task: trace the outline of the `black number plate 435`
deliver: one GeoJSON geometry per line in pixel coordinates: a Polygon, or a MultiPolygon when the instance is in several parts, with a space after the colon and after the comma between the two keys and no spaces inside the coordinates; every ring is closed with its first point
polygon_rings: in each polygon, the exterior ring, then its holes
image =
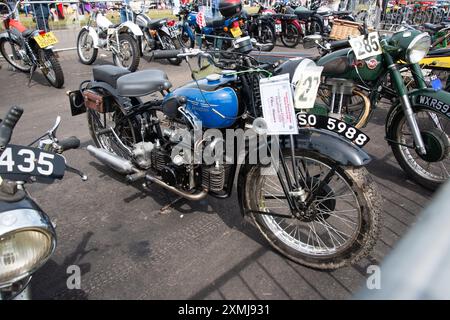
{"type": "Polygon", "coordinates": [[[359,130],[352,126],[344,122],[334,118],[326,116],[313,114],[303,113],[297,113],[297,119],[299,128],[318,128],[323,129],[334,132],[338,134],[342,137],[352,142],[358,146],[362,147],[369,142],[370,138],[365,134],[359,130]]]}
{"type": "Polygon", "coordinates": [[[8,145],[0,156],[0,176],[4,179],[9,179],[18,181],[25,180],[30,176],[34,176],[37,178],[60,179],[64,176],[65,170],[65,159],[60,155],[43,151],[37,148],[27,147],[16,145],[8,145]]]}

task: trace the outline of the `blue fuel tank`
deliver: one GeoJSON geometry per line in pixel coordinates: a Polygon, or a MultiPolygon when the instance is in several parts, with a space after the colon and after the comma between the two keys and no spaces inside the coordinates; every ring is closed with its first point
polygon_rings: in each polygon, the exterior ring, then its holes
{"type": "Polygon", "coordinates": [[[204,128],[226,128],[232,126],[235,121],[239,111],[238,98],[234,89],[226,86],[228,83],[236,81],[236,75],[226,75],[211,74],[207,78],[196,81],[199,83],[191,82],[176,89],[165,97],[165,100],[172,96],[183,96],[187,98],[186,108],[200,120],[204,128]]]}

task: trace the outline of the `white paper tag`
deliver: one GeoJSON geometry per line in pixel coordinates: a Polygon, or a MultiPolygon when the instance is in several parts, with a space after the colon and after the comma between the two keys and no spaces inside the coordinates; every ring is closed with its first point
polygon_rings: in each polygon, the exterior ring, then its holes
{"type": "Polygon", "coordinates": [[[294,95],[294,101],[295,109],[309,109],[313,108],[317,95],[317,93],[320,83],[323,67],[318,66],[312,61],[308,59],[304,59],[297,67],[293,76],[292,82],[295,88],[294,95]]]}
{"type": "Polygon", "coordinates": [[[381,46],[379,41],[378,32],[371,32],[366,37],[363,35],[356,37],[350,39],[349,42],[353,50],[357,60],[363,60],[369,57],[376,56],[382,54],[381,46]]]}
{"type": "Polygon", "coordinates": [[[260,87],[261,101],[264,119],[267,124],[267,135],[283,135],[298,134],[298,126],[296,120],[294,107],[292,97],[292,93],[291,84],[289,78],[289,74],[282,74],[282,75],[266,78],[260,80],[260,87]]]}

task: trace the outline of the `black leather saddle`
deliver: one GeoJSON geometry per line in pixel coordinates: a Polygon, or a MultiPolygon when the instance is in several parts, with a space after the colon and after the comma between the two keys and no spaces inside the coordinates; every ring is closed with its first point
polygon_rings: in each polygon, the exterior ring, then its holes
{"type": "Polygon", "coordinates": [[[111,65],[103,65],[101,66],[97,66],[93,67],[93,76],[94,80],[108,83],[110,85],[114,88],[116,88],[117,80],[118,78],[122,76],[130,73],[130,71],[124,68],[119,67],[111,65]]]}

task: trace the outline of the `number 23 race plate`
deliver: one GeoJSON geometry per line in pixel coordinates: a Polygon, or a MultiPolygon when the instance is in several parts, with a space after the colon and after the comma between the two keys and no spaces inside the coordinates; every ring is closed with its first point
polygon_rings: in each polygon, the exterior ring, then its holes
{"type": "Polygon", "coordinates": [[[363,147],[370,139],[369,137],[359,130],[348,124],[344,122],[334,118],[321,115],[310,114],[302,112],[296,114],[299,129],[304,128],[318,128],[323,129],[334,132],[338,134],[342,137],[352,142],[358,146],[363,147]]]}

